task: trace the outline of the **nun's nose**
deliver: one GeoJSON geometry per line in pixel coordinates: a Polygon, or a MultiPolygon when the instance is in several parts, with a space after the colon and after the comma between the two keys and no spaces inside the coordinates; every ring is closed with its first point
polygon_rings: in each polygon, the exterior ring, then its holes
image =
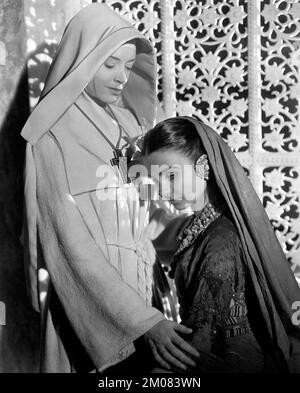
{"type": "Polygon", "coordinates": [[[119,67],[115,79],[117,82],[123,86],[127,82],[128,78],[128,70],[127,72],[126,67],[119,67]]]}

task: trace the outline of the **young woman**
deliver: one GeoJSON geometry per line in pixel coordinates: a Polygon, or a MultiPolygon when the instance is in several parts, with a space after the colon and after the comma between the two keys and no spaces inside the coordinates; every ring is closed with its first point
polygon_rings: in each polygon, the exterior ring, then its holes
{"type": "Polygon", "coordinates": [[[293,303],[300,299],[300,290],[292,273],[262,205],[239,162],[221,137],[209,127],[193,118],[178,117],[162,121],[146,134],[143,143],[142,156],[150,174],[157,174],[155,179],[160,188],[161,196],[169,200],[179,210],[189,209],[192,213],[177,236],[178,246],[171,264],[171,272],[177,287],[182,323],[193,329],[189,342],[201,353],[196,366],[188,369],[193,372],[248,372],[259,373],[269,371],[277,372],[300,371],[300,327],[292,323],[293,303]]]}
{"type": "Polygon", "coordinates": [[[50,69],[40,101],[25,125],[22,135],[27,141],[25,177],[25,222],[23,240],[26,256],[30,292],[34,306],[41,314],[42,339],[40,370],[46,372],[105,371],[128,359],[128,366],[118,370],[135,374],[146,363],[140,360],[132,361],[136,353],[135,341],[145,335],[155,353],[159,351],[165,363],[183,367],[194,362],[185,355],[198,353],[178,335],[189,333],[189,329],[165,319],[162,313],[151,306],[152,265],[151,244],[144,234],[148,219],[148,201],[140,203],[135,187],[128,180],[122,166],[127,163],[126,152],[132,150],[133,142],[141,133],[141,127],[152,127],[156,117],[156,66],[154,50],[148,41],[126,21],[106,5],[93,4],[81,10],[67,26],[50,69]]]}

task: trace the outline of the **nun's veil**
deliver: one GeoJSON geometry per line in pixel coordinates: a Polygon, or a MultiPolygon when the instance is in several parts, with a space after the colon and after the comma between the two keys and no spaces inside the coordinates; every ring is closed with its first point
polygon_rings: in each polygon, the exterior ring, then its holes
{"type": "Polygon", "coordinates": [[[136,61],[131,71],[129,79],[122,93],[122,100],[125,104],[136,116],[139,122],[148,128],[152,127],[156,112],[157,101],[156,92],[156,59],[153,47],[145,37],[128,22],[106,5],[94,3],[86,7],[73,17],[66,28],[49,71],[40,101],[26,123],[21,134],[32,145],[57,122],[76,100],[103,63],[110,55],[126,42],[134,40],[137,47],[136,61]]]}
{"type": "Polygon", "coordinates": [[[253,187],[236,157],[221,137],[208,126],[191,117],[181,117],[193,123],[201,139],[217,184],[229,208],[240,237],[245,258],[257,302],[257,319],[261,318],[269,346],[281,369],[300,372],[300,325],[296,326],[292,323],[293,303],[300,300],[300,290],[289,266],[266,213],[253,187]]]}

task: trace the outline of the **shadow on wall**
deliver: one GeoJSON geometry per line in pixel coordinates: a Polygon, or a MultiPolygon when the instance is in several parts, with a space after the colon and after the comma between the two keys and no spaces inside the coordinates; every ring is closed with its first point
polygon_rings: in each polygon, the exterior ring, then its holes
{"type": "MultiPolygon", "coordinates": [[[[19,134],[29,115],[29,108],[27,74],[25,66],[14,96],[3,123],[0,127],[0,300],[5,306],[5,325],[0,325],[0,372],[33,372],[37,371],[39,328],[39,315],[32,309],[26,294],[22,249],[20,242],[20,237],[22,226],[23,184],[23,167],[25,147],[25,142],[19,134]]],[[[2,314],[2,324],[4,319],[2,314]]]]}

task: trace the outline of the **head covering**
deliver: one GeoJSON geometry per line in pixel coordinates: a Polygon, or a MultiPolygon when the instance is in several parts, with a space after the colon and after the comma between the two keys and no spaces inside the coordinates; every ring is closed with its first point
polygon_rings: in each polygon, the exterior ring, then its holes
{"type": "Polygon", "coordinates": [[[27,141],[34,145],[44,133],[48,131],[76,100],[100,67],[111,54],[128,41],[135,39],[137,44],[137,51],[136,60],[122,94],[122,100],[127,108],[131,109],[142,125],[152,128],[155,115],[157,101],[156,94],[156,60],[153,47],[145,37],[128,22],[106,5],[94,3],[86,7],[73,17],[66,28],[49,71],[39,104],[35,108],[24,127],[21,134],[27,141]]]}
{"type": "Polygon", "coordinates": [[[252,185],[239,162],[228,146],[220,136],[208,126],[191,117],[180,117],[191,122],[195,127],[200,137],[207,155],[210,167],[220,191],[225,200],[230,211],[239,234],[247,266],[260,311],[257,309],[257,318],[261,315],[268,340],[281,370],[300,371],[300,325],[296,326],[292,323],[293,303],[300,300],[300,290],[272,227],[268,217],[252,185]]]}

